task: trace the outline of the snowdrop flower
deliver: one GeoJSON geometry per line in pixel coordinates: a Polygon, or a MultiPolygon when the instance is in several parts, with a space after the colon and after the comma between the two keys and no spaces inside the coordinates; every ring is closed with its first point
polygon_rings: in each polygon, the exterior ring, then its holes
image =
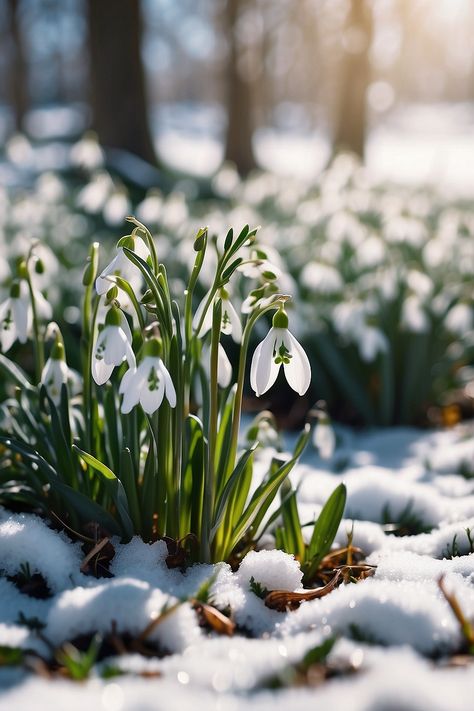
{"type": "Polygon", "coordinates": [[[86,169],[91,170],[101,167],[104,162],[104,154],[98,142],[96,134],[93,132],[88,132],[71,148],[70,159],[73,164],[86,169]]]}
{"type": "Polygon", "coordinates": [[[130,282],[136,268],[126,255],[124,251],[124,246],[136,252],[140,256],[145,259],[149,255],[148,250],[142,239],[130,235],[119,240],[115,257],[110,262],[103,270],[97,278],[95,284],[96,290],[99,295],[105,294],[110,288],[114,280],[109,278],[118,275],[130,282]]]}
{"type": "Polygon", "coordinates": [[[313,444],[322,459],[331,459],[335,450],[336,440],[335,433],[328,416],[323,412],[319,417],[313,433],[313,444]]]}
{"type": "Polygon", "coordinates": [[[10,291],[10,295],[0,306],[0,347],[3,352],[8,351],[17,339],[21,343],[25,343],[31,326],[32,316],[31,308],[29,298],[26,289],[23,289],[19,282],[14,282],[11,287],[10,291]]]}
{"type": "Polygon", "coordinates": [[[113,226],[121,224],[130,212],[131,206],[128,196],[124,188],[118,188],[109,197],[103,208],[103,216],[104,220],[108,225],[113,226]]]}
{"type": "Polygon", "coordinates": [[[279,278],[282,276],[282,269],[274,263],[278,258],[278,254],[272,254],[275,261],[270,261],[267,256],[270,247],[266,246],[265,251],[252,249],[250,252],[249,258],[244,260],[237,270],[246,277],[252,279],[258,279],[270,277],[270,279],[279,278]]]}
{"type": "Polygon", "coordinates": [[[62,385],[67,383],[69,372],[65,359],[64,346],[62,342],[57,338],[53,346],[50,356],[45,365],[41,374],[40,384],[44,386],[50,398],[57,407],[60,403],[62,385]]]}
{"type": "Polygon", "coordinates": [[[402,304],[401,319],[401,327],[408,331],[415,333],[423,333],[429,331],[429,321],[420,299],[417,295],[413,294],[407,297],[402,304]]]}
{"type": "Polygon", "coordinates": [[[300,277],[301,284],[308,290],[325,294],[335,294],[342,290],[344,285],[343,280],[340,274],[334,267],[313,261],[306,263],[301,272],[300,277]]]}
{"type": "Polygon", "coordinates": [[[139,402],[146,414],[153,414],[160,406],[165,395],[171,407],[176,407],[176,392],[169,373],[160,357],[161,353],[161,343],[156,337],[145,342],[143,359],[137,368],[133,367],[128,370],[122,379],[119,391],[123,396],[121,412],[127,415],[139,402]]]}
{"type": "Polygon", "coordinates": [[[95,382],[99,385],[104,384],[110,377],[115,367],[119,365],[126,359],[131,369],[135,366],[135,357],[126,333],[122,326],[122,315],[120,310],[113,305],[108,312],[105,321],[105,326],[99,333],[93,348],[92,363],[92,375],[95,382]]]}
{"type": "MultiPolygon", "coordinates": [[[[216,295],[215,299],[220,298],[222,306],[221,327],[221,332],[225,335],[231,335],[235,343],[240,343],[242,338],[242,327],[240,318],[230,301],[228,291],[222,288],[216,295]]],[[[211,303],[207,310],[201,327],[199,331],[196,335],[204,335],[212,329],[213,307],[213,303],[211,303]]],[[[197,329],[201,320],[207,300],[206,295],[196,310],[193,320],[193,328],[197,329]]]]}
{"type": "Polygon", "coordinates": [[[96,214],[102,210],[109,196],[112,192],[114,187],[113,182],[109,174],[105,172],[98,172],[92,176],[91,181],[85,186],[81,190],[77,198],[77,203],[79,207],[84,209],[87,213],[96,214]]]}
{"type": "Polygon", "coordinates": [[[387,338],[381,330],[371,325],[365,325],[358,335],[358,347],[361,358],[366,362],[373,362],[379,353],[384,353],[388,351],[389,345],[387,338]]]}
{"type": "Polygon", "coordinates": [[[464,302],[460,302],[452,307],[446,315],[445,326],[448,331],[461,337],[473,328],[473,312],[471,306],[464,302]]]}
{"type": "Polygon", "coordinates": [[[281,366],[283,366],[287,382],[298,394],[303,395],[309,387],[311,379],[311,370],[308,358],[302,347],[288,329],[288,318],[285,309],[281,308],[274,314],[272,327],[264,339],[257,347],[252,358],[250,378],[251,385],[257,396],[262,395],[272,386],[276,379],[281,366]]]}
{"type": "Polygon", "coordinates": [[[147,194],[144,200],[137,206],[136,211],[139,220],[146,224],[154,223],[155,224],[159,222],[163,203],[163,198],[160,190],[151,189],[147,194]]]}

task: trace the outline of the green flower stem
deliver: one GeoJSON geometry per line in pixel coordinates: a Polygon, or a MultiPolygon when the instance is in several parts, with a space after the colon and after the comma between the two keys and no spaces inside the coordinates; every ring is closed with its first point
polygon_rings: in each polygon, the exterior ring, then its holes
{"type": "Polygon", "coordinates": [[[119,276],[110,277],[111,282],[113,282],[128,295],[136,313],[139,322],[140,330],[143,331],[146,327],[146,321],[144,316],[143,311],[133,290],[129,282],[119,276]]]}
{"type": "Polygon", "coordinates": [[[39,321],[35,296],[30,274],[28,262],[27,261],[24,276],[27,283],[30,297],[32,312],[32,319],[34,342],[35,368],[36,382],[39,383],[41,379],[41,375],[45,364],[44,351],[44,342],[41,336],[39,321]]]}
{"type": "Polygon", "coordinates": [[[95,449],[93,446],[94,436],[96,432],[95,419],[96,407],[93,406],[93,385],[91,367],[93,352],[94,336],[100,300],[98,296],[91,300],[92,291],[88,289],[84,302],[83,335],[84,342],[83,373],[83,413],[86,431],[86,450],[95,454],[95,449]]]}
{"type": "Polygon", "coordinates": [[[231,473],[234,468],[237,454],[244,384],[246,363],[249,344],[252,330],[257,321],[266,313],[271,310],[278,309],[283,301],[286,301],[287,297],[280,296],[274,296],[274,300],[269,304],[254,311],[249,318],[244,328],[240,353],[237,380],[237,388],[234,402],[231,439],[230,443],[227,470],[226,477],[230,476],[231,473]]]}
{"type": "Polygon", "coordinates": [[[150,252],[153,268],[155,275],[157,275],[159,263],[155,244],[151,233],[147,227],[133,216],[130,216],[126,218],[128,222],[130,222],[135,225],[138,230],[142,231],[144,235],[144,240],[150,252]]]}
{"type": "Polygon", "coordinates": [[[205,522],[203,534],[208,541],[210,534],[214,512],[216,489],[216,451],[218,416],[218,350],[219,346],[222,315],[222,303],[220,298],[215,305],[213,311],[213,318],[211,336],[210,371],[209,377],[210,393],[210,404],[208,437],[209,447],[209,457],[205,495],[205,522]]]}

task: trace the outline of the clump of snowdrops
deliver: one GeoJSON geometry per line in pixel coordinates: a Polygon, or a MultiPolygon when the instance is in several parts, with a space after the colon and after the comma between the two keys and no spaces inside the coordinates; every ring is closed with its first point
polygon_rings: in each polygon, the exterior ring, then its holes
{"type": "Polygon", "coordinates": [[[253,482],[253,463],[258,439],[241,451],[239,437],[243,394],[250,341],[257,321],[272,314],[272,327],[251,355],[250,383],[258,397],[270,389],[282,367],[290,386],[301,396],[310,386],[311,372],[307,355],[289,329],[289,319],[285,307],[289,296],[278,291],[276,276],[256,253],[256,231],[247,226],[237,235],[230,229],[224,240],[210,239],[206,228],[199,230],[194,241],[194,263],[185,291],[174,295],[150,231],[134,218],[129,218],[131,232],[118,241],[115,256],[105,268],[99,269],[99,244],[92,244],[83,279],[81,375],[71,372],[58,324],[48,323],[31,279],[37,260],[34,247],[18,262],[9,297],[0,305],[0,345],[4,354],[17,342],[24,343],[32,336],[36,374],[31,379],[8,356],[0,355],[0,368],[15,388],[1,405],[2,453],[0,468],[0,501],[42,509],[74,532],[91,521],[126,540],[139,533],[147,542],[163,536],[186,542],[191,559],[205,561],[226,560],[233,552],[250,548],[265,529],[265,515],[309,439],[308,425],[300,437],[292,456],[283,461],[275,459],[261,481],[253,482]],[[231,297],[242,270],[252,266],[253,281],[239,314],[231,297]],[[194,297],[201,271],[208,258],[213,263],[213,280],[198,306],[194,297]],[[235,375],[224,346],[230,336],[239,350],[235,375]]]}

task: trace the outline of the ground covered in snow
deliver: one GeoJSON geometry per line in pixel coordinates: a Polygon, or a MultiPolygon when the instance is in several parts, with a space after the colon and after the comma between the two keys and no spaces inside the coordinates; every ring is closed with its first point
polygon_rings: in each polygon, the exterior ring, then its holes
{"type": "Polygon", "coordinates": [[[250,552],[235,573],[225,564],[192,566],[184,573],[166,566],[167,547],[162,540],[150,546],[137,539],[126,545],[115,542],[115,555],[109,568],[114,577],[97,579],[81,573],[82,545],[53,530],[37,517],[0,511],[0,656],[5,647],[19,647],[47,658],[63,644],[94,633],[144,639],[160,654],[148,657],[128,649],[100,661],[87,681],[80,683],[0,665],[0,709],[102,709],[106,711],[214,709],[236,711],[244,708],[277,711],[303,707],[383,711],[473,711],[474,666],[454,666],[453,659],[464,647],[459,624],[437,584],[443,574],[447,591],[454,592],[466,617],[474,620],[474,559],[470,534],[474,529],[474,429],[468,424],[450,431],[433,432],[399,429],[359,434],[340,429],[336,454],[328,464],[309,451],[292,475],[298,491],[301,520],[312,521],[331,491],[343,479],[349,491],[346,512],[335,542],[342,547],[353,525],[354,544],[363,550],[368,563],[376,566],[374,577],[342,585],[321,599],[303,602],[297,610],[281,612],[268,608],[250,585],[251,578],[268,590],[300,591],[302,578],[297,561],[279,551],[250,552]],[[235,636],[224,636],[204,625],[191,600],[204,582],[212,579],[210,602],[236,623],[235,636]],[[330,678],[307,675],[303,684],[296,671],[308,651],[335,637],[325,668],[330,678]],[[38,600],[18,591],[18,576],[26,565],[45,580],[51,596],[38,600]],[[169,612],[158,624],[149,626],[167,607],[169,612]],[[44,625],[39,636],[33,628],[35,619],[44,625]]]}

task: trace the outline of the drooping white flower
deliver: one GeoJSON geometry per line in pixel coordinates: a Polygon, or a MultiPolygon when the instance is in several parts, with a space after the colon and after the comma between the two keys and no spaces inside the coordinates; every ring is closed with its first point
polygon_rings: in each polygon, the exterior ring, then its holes
{"type": "Polygon", "coordinates": [[[424,333],[428,331],[430,326],[428,316],[423,306],[421,299],[415,294],[408,295],[402,304],[401,317],[401,325],[404,330],[414,333],[424,333]]]}
{"type": "Polygon", "coordinates": [[[344,285],[343,280],[338,270],[331,266],[314,261],[310,261],[305,264],[300,275],[301,284],[310,291],[318,292],[324,294],[334,294],[341,291],[344,285]]]}
{"type": "Polygon", "coordinates": [[[473,328],[473,311],[471,306],[463,301],[454,305],[449,311],[446,316],[445,322],[445,326],[448,331],[461,337],[473,328]]]}
{"type": "Polygon", "coordinates": [[[64,347],[61,341],[57,339],[54,344],[50,356],[46,362],[41,374],[40,384],[44,386],[50,398],[56,406],[60,405],[62,384],[67,384],[69,374],[69,370],[65,360],[64,347]]]}
{"type": "Polygon", "coordinates": [[[104,384],[110,377],[115,367],[119,365],[126,359],[131,369],[135,366],[135,357],[128,337],[122,325],[122,319],[123,315],[117,307],[113,306],[108,311],[105,321],[105,326],[99,333],[93,347],[92,362],[92,375],[95,382],[99,385],[104,384]]]}
{"type": "Polygon", "coordinates": [[[10,295],[0,306],[0,348],[3,352],[7,352],[17,339],[21,343],[26,343],[32,320],[32,314],[30,302],[26,285],[23,288],[23,283],[14,282],[11,287],[10,291],[10,295]]]}
{"type": "Polygon", "coordinates": [[[388,351],[389,345],[388,339],[382,331],[374,326],[370,325],[364,325],[359,334],[357,340],[359,352],[362,359],[366,362],[373,362],[379,353],[384,353],[388,351]]]}
{"type": "MultiPolygon", "coordinates": [[[[221,327],[221,332],[226,335],[231,335],[233,339],[236,343],[240,343],[242,336],[242,327],[240,318],[230,300],[228,292],[224,289],[220,289],[215,299],[220,298],[222,306],[221,327]]],[[[212,328],[213,310],[213,303],[211,303],[207,309],[201,326],[199,331],[196,335],[204,335],[212,328]]],[[[202,318],[207,300],[207,295],[201,302],[196,310],[193,320],[193,327],[197,329],[202,318]]]]}
{"type": "Polygon", "coordinates": [[[176,407],[176,392],[169,373],[160,357],[161,351],[161,345],[158,339],[154,338],[146,342],[144,348],[144,356],[138,367],[131,367],[122,378],[119,391],[123,396],[121,412],[125,414],[129,413],[139,403],[147,414],[153,414],[160,406],[165,395],[171,407],[176,407]]]}
{"type": "Polygon", "coordinates": [[[318,420],[313,433],[313,444],[322,459],[330,459],[333,455],[336,443],[336,436],[330,420],[324,413],[318,420]]]}
{"type": "Polygon", "coordinates": [[[88,170],[92,170],[101,167],[104,161],[104,154],[98,142],[96,134],[92,132],[87,132],[78,142],[73,145],[70,154],[71,162],[75,165],[79,166],[88,170]]]}
{"type": "Polygon", "coordinates": [[[113,226],[121,224],[126,217],[130,212],[131,208],[131,204],[125,189],[123,188],[118,188],[109,196],[103,208],[103,216],[104,220],[108,225],[113,226]]]}
{"type": "Polygon", "coordinates": [[[95,284],[96,290],[99,295],[106,293],[110,288],[113,281],[110,277],[118,275],[129,281],[137,269],[133,263],[128,258],[124,251],[124,246],[136,252],[140,256],[145,259],[149,253],[145,244],[141,238],[137,238],[130,235],[119,240],[116,254],[109,264],[105,267],[97,278],[95,284]]]}
{"type": "Polygon", "coordinates": [[[285,375],[288,383],[298,394],[303,395],[309,387],[311,379],[311,369],[307,355],[299,343],[288,329],[288,318],[285,311],[281,308],[273,317],[273,325],[266,337],[257,347],[252,358],[250,378],[251,386],[257,396],[262,395],[272,386],[276,379],[281,366],[283,365],[285,375]]]}

